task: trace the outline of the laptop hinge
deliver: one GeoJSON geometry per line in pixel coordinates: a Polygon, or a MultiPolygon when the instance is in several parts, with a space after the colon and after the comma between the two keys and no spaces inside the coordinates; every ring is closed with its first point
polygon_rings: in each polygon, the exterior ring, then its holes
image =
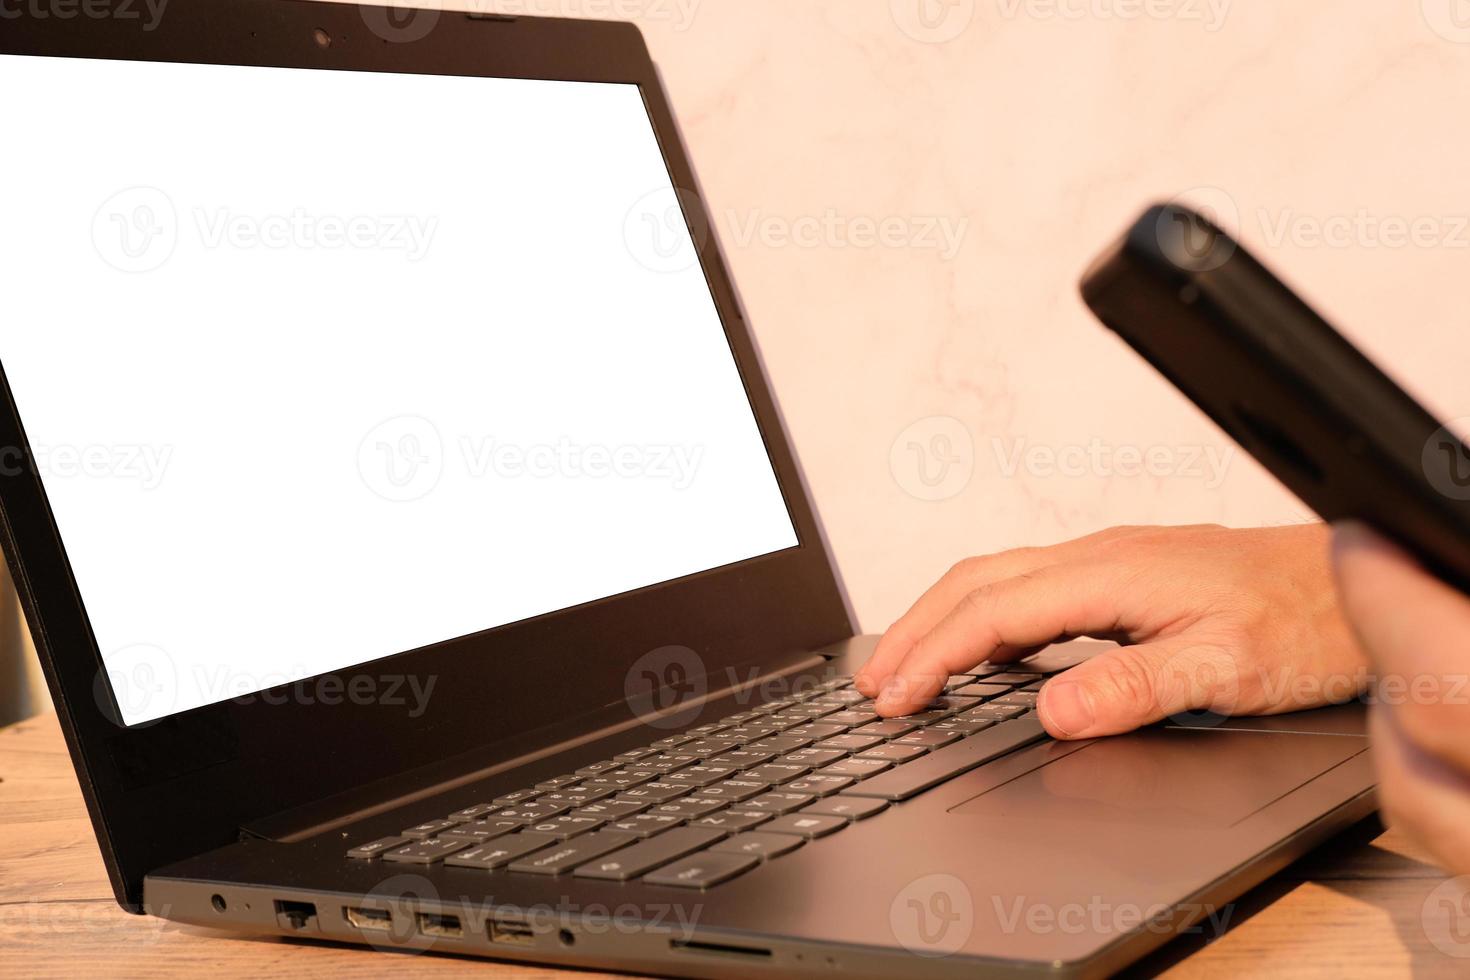
{"type": "MultiPolygon", "coordinates": [[[[712,703],[732,695],[750,695],[776,679],[823,667],[831,656],[806,652],[778,659],[759,672],[751,674],[695,700],[684,700],[665,710],[629,717],[626,704],[615,704],[610,711],[621,720],[592,728],[488,765],[471,763],[466,772],[391,796],[369,796],[360,791],[353,791],[257,820],[239,828],[241,836],[289,843],[306,839],[500,774],[654,722],[668,715],[689,712],[692,707],[712,703]]],[[[413,782],[411,772],[393,783],[413,782]]]]}

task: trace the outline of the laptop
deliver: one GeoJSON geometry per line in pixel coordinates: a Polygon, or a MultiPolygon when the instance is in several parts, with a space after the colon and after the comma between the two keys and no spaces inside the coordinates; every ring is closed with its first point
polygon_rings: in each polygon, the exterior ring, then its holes
{"type": "Polygon", "coordinates": [[[1041,684],[1106,645],[1077,640],[1007,667],[977,666],[918,716],[881,722],[849,681],[875,642],[859,632],[660,81],[634,25],[262,0],[174,0],[155,18],[140,4],[60,18],[29,8],[0,31],[0,80],[8,99],[4,191],[0,531],[119,903],[127,911],[215,929],[575,967],[698,977],[1103,976],[1183,933],[1227,928],[1235,897],[1374,808],[1361,706],[1265,719],[1182,718],[1123,738],[1064,744],[1048,740],[1033,711],[1041,684]]]}

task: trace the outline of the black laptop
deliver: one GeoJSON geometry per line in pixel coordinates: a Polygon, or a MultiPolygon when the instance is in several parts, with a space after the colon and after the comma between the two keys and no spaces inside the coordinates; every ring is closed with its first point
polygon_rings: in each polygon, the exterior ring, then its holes
{"type": "Polygon", "coordinates": [[[634,25],[260,0],[174,0],[165,7],[88,5],[69,18],[30,12],[0,24],[0,83],[7,94],[4,193],[0,529],[120,905],[132,912],[229,930],[581,967],[707,977],[1105,975],[1183,932],[1226,928],[1236,896],[1374,807],[1362,714],[1357,707],[1252,721],[1190,716],[1117,740],[1052,743],[1033,712],[1041,685],[1103,645],[1068,643],[1019,664],[960,674],[921,715],[882,721],[848,679],[870,650],[852,615],[656,71],[634,25]]]}

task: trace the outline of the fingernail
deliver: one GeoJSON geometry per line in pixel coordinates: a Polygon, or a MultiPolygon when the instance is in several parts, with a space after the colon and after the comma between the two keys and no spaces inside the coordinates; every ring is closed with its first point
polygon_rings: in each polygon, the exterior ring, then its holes
{"type": "Polygon", "coordinates": [[[1074,682],[1058,682],[1054,681],[1042,688],[1041,709],[1055,730],[1067,737],[1072,737],[1091,728],[1095,721],[1095,717],[1090,697],[1083,686],[1074,682]]]}
{"type": "Polygon", "coordinates": [[[884,685],[876,701],[881,704],[899,701],[903,697],[904,682],[897,676],[890,678],[884,685]]]}
{"type": "Polygon", "coordinates": [[[871,676],[864,673],[859,673],[854,678],[854,687],[858,689],[861,694],[870,695],[874,688],[874,684],[871,676]]]}

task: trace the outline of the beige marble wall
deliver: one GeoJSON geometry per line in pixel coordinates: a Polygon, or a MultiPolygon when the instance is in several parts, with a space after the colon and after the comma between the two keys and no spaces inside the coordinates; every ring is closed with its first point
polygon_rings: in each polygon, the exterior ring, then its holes
{"type": "MultiPolygon", "coordinates": [[[[1469,416],[1470,153],[1470,2],[1443,0],[1346,3],[1319,0],[790,0],[629,0],[616,8],[639,19],[663,71],[863,626],[878,631],[957,556],[1068,538],[1116,523],[1269,523],[1305,520],[1310,514],[1085,312],[1074,287],[1087,261],[1149,201],[1182,193],[1217,212],[1324,312],[1447,417],[1469,416]],[[889,222],[889,244],[867,247],[863,222],[889,222]],[[929,226],[963,229],[953,255],[929,226]]],[[[597,0],[505,4],[573,14],[598,8],[597,0]]]]}

